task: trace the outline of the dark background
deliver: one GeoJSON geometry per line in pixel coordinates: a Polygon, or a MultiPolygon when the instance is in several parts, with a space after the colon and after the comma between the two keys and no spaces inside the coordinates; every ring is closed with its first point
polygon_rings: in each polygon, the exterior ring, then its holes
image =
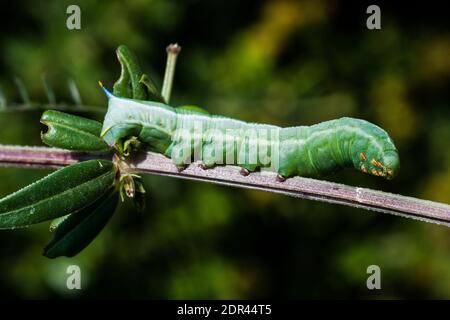
{"type": "MultiPolygon", "coordinates": [[[[178,61],[172,104],[196,104],[212,112],[251,121],[285,126],[315,123],[343,116],[359,117],[378,124],[390,133],[400,151],[401,171],[395,180],[389,181],[347,170],[326,178],[333,181],[450,203],[450,115],[449,111],[450,39],[448,12],[443,1],[404,2],[298,1],[193,1],[24,1],[2,4],[0,24],[0,88],[6,99],[6,110],[0,111],[0,144],[40,145],[40,111],[18,111],[21,99],[14,81],[17,76],[23,81],[30,97],[36,103],[47,103],[41,76],[45,74],[59,102],[71,103],[67,82],[71,79],[77,84],[84,104],[106,110],[106,100],[96,84],[100,79],[110,88],[120,73],[114,50],[120,44],[126,44],[136,52],[143,67],[160,85],[165,65],[165,46],[177,41],[183,48],[178,61]],[[370,31],[365,27],[369,3],[381,6],[382,30],[370,31]],[[68,30],[66,9],[71,3],[81,6],[81,30],[68,30]]],[[[147,175],[148,207],[144,213],[136,213],[128,202],[123,204],[105,230],[88,248],[75,258],[50,260],[41,256],[42,248],[51,237],[46,223],[26,229],[0,232],[0,296],[11,298],[84,297],[179,298],[450,298],[450,232],[448,228],[347,207],[290,198],[273,194],[147,175]],[[66,289],[66,266],[78,264],[82,271],[82,290],[74,292],[66,289]],[[373,263],[381,267],[383,289],[371,291],[366,288],[367,267],[373,263]]],[[[0,197],[8,194],[48,173],[43,170],[0,168],[0,197]]],[[[102,120],[103,112],[78,112],[82,115],[102,120]]]]}

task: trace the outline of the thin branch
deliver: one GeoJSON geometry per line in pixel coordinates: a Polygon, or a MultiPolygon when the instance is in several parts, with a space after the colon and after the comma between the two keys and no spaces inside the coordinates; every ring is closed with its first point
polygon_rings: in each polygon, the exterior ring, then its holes
{"type": "MultiPolygon", "coordinates": [[[[218,166],[212,169],[204,170],[194,163],[180,173],[171,160],[161,155],[153,153],[140,153],[130,165],[139,173],[147,173],[201,181],[231,186],[267,191],[295,197],[345,205],[386,213],[392,214],[414,219],[450,226],[450,205],[363,188],[356,187],[319,180],[299,177],[288,179],[284,182],[276,181],[274,173],[264,171],[257,173],[253,173],[245,177],[239,173],[239,168],[231,166],[218,166]]],[[[57,168],[84,160],[96,158],[112,158],[111,154],[106,153],[98,154],[74,152],[59,149],[40,147],[29,147],[0,145],[0,165],[7,166],[57,168]]]]}

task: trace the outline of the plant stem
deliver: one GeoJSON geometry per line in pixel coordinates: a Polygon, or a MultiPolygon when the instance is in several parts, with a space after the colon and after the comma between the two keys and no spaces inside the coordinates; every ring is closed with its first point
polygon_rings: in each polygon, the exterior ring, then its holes
{"type": "MultiPolygon", "coordinates": [[[[218,166],[212,169],[204,170],[194,163],[182,172],[178,172],[178,170],[171,160],[159,154],[151,153],[139,153],[130,164],[130,168],[139,173],[149,173],[153,174],[207,182],[218,184],[266,191],[301,198],[344,205],[397,215],[404,217],[450,226],[450,205],[363,188],[356,187],[320,180],[298,177],[288,179],[284,182],[276,181],[274,172],[257,172],[245,177],[240,174],[238,167],[230,166],[218,166]]],[[[29,147],[0,145],[0,166],[57,168],[90,159],[112,158],[112,154],[106,153],[96,153],[98,154],[75,152],[60,149],[41,147],[29,147]]]]}
{"type": "Polygon", "coordinates": [[[54,148],[21,146],[5,145],[0,145],[0,166],[13,167],[19,167],[26,168],[30,167],[41,168],[59,168],[79,162],[91,159],[107,159],[112,158],[112,154],[108,153],[95,153],[77,152],[54,148]]]}
{"type": "Polygon", "coordinates": [[[166,48],[167,54],[167,60],[162,89],[161,94],[167,104],[168,104],[170,100],[173,82],[174,75],[176,66],[177,57],[181,50],[181,47],[177,44],[171,44],[166,48]]]}

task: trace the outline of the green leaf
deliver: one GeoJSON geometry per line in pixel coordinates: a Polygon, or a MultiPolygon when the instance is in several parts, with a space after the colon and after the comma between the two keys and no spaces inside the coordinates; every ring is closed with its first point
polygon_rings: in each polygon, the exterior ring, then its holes
{"type": "Polygon", "coordinates": [[[140,78],[139,82],[143,84],[147,90],[147,99],[153,101],[159,101],[157,102],[165,103],[165,101],[161,94],[159,92],[151,78],[148,75],[144,74],[140,78]]]}
{"type": "Polygon", "coordinates": [[[115,211],[118,203],[118,194],[116,190],[111,190],[89,206],[77,212],[71,214],[58,225],[55,231],[53,239],[44,249],[43,254],[49,258],[55,258],[61,256],[73,257],[90,244],[105,226],[115,211]]]}
{"type": "Polygon", "coordinates": [[[61,223],[71,215],[69,214],[67,214],[67,215],[59,217],[51,221],[53,222],[50,223],[49,230],[50,232],[54,232],[61,223]]]}
{"type": "Polygon", "coordinates": [[[74,80],[73,79],[69,79],[68,82],[68,86],[71,97],[76,106],[81,106],[82,104],[81,96],[79,92],[78,88],[74,80]]]}
{"type": "Polygon", "coordinates": [[[42,74],[41,77],[44,88],[48,99],[49,105],[54,105],[56,104],[56,100],[54,92],[49,82],[48,81],[46,74],[42,74]]]}
{"type": "Polygon", "coordinates": [[[32,104],[31,103],[28,92],[23,82],[19,77],[15,77],[14,80],[15,83],[17,87],[18,91],[23,103],[28,106],[32,104]]]}
{"type": "Polygon", "coordinates": [[[193,111],[197,113],[207,114],[211,114],[208,111],[200,107],[193,105],[183,105],[185,106],[180,106],[176,108],[179,109],[193,111]]]}
{"type": "Polygon", "coordinates": [[[142,72],[136,57],[130,49],[124,45],[120,45],[116,51],[117,57],[121,66],[121,73],[120,77],[116,82],[113,87],[113,91],[114,95],[121,97],[134,99],[141,100],[146,100],[147,96],[145,88],[143,84],[139,82],[142,72]]]}
{"type": "Polygon", "coordinates": [[[2,110],[6,109],[7,101],[6,97],[5,96],[1,87],[0,88],[0,110],[2,110]]]}
{"type": "Polygon", "coordinates": [[[109,150],[108,146],[100,136],[102,125],[101,123],[93,120],[61,112],[60,111],[48,110],[43,113],[40,122],[48,126],[48,131],[45,133],[41,133],[41,138],[44,143],[51,146],[72,150],[85,151],[104,151],[109,150]]]}
{"type": "Polygon", "coordinates": [[[89,160],[63,168],[0,200],[0,229],[5,229],[29,226],[30,225],[63,216],[81,209],[90,204],[100,197],[113,185],[115,177],[115,172],[112,161],[102,160],[89,160]]]}

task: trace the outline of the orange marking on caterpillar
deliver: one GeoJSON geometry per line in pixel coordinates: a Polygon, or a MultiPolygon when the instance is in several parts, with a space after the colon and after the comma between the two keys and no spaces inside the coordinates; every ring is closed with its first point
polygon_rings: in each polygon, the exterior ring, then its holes
{"type": "Polygon", "coordinates": [[[384,168],[384,166],[378,161],[374,159],[372,159],[371,163],[375,166],[380,168],[384,168]]]}
{"type": "Polygon", "coordinates": [[[379,176],[378,170],[377,172],[375,169],[372,169],[371,172],[373,175],[378,176],[379,176]]]}
{"type": "Polygon", "coordinates": [[[364,152],[362,152],[361,151],[360,156],[361,161],[365,161],[366,160],[366,156],[364,152]]]}

